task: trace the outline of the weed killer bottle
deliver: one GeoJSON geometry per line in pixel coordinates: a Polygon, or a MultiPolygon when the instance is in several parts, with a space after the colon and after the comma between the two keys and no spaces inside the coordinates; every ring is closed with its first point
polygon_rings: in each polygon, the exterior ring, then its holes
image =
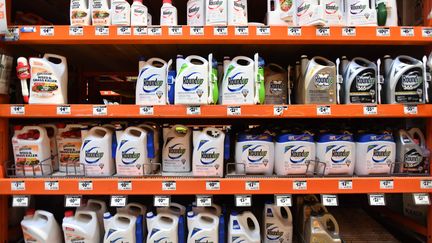
{"type": "Polygon", "coordinates": [[[144,5],[143,4],[143,0],[134,0],[134,1],[131,7],[131,25],[134,26],[147,26],[148,19],[148,8],[144,5]]]}
{"type": "Polygon", "coordinates": [[[130,20],[131,14],[131,7],[129,3],[125,0],[112,0],[111,5],[112,25],[123,26],[129,26],[131,22],[131,18],[130,20]]]}
{"type": "Polygon", "coordinates": [[[172,5],[172,1],[170,0],[163,0],[163,4],[161,10],[160,25],[163,26],[176,26],[177,24],[177,8],[172,5]]]}

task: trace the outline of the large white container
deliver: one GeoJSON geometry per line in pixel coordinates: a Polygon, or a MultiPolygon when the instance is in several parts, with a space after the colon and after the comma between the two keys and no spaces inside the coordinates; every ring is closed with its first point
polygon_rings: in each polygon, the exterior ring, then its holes
{"type": "Polygon", "coordinates": [[[205,0],[189,0],[187,3],[187,25],[190,26],[204,26],[205,24],[205,0]]]}
{"type": "Polygon", "coordinates": [[[90,14],[90,8],[88,0],[71,0],[70,3],[70,22],[71,26],[86,26],[90,25],[91,21],[90,14]]]}
{"type": "Polygon", "coordinates": [[[197,214],[192,211],[189,211],[187,217],[187,223],[189,231],[187,239],[187,242],[219,242],[219,216],[209,213],[199,213],[197,214]]]}
{"type": "Polygon", "coordinates": [[[260,228],[258,221],[252,212],[246,211],[240,214],[234,211],[230,213],[228,232],[228,243],[244,242],[251,243],[261,243],[260,228]],[[251,225],[247,223],[251,221],[251,225]]]}
{"type": "Polygon", "coordinates": [[[232,105],[241,104],[254,104],[255,94],[255,82],[256,78],[255,65],[255,61],[247,57],[242,56],[238,56],[231,61],[227,66],[222,83],[222,104],[228,104],[232,105]]]}
{"type": "Polygon", "coordinates": [[[49,138],[50,142],[51,159],[53,170],[54,171],[58,171],[59,169],[59,164],[58,151],[57,140],[56,138],[58,133],[58,129],[56,125],[54,124],[42,124],[39,126],[43,127],[47,130],[47,134],[49,138]]]}
{"type": "Polygon", "coordinates": [[[169,128],[163,128],[163,135],[164,139],[162,157],[162,172],[172,172],[183,173],[191,171],[191,159],[192,149],[191,145],[192,133],[191,129],[185,126],[181,125],[176,125],[169,128]]]}
{"type": "Polygon", "coordinates": [[[111,25],[111,14],[110,5],[111,1],[109,0],[90,0],[91,11],[92,23],[95,26],[107,26],[111,25]]]}
{"type": "Polygon", "coordinates": [[[45,211],[39,210],[34,211],[30,211],[24,218],[21,222],[25,243],[42,242],[58,243],[62,243],[63,241],[61,230],[52,213],[45,211]]]}
{"type": "Polygon", "coordinates": [[[296,0],[296,6],[297,10],[296,12],[298,24],[300,26],[322,25],[326,25],[325,12],[324,7],[322,6],[318,0],[296,0]]]}
{"type": "Polygon", "coordinates": [[[291,243],[293,238],[293,220],[291,212],[289,207],[279,207],[274,204],[269,203],[265,203],[263,215],[263,241],[266,243],[291,243]],[[285,211],[285,214],[282,214],[282,211],[285,211]]]}
{"type": "Polygon", "coordinates": [[[66,58],[62,56],[51,54],[46,54],[41,58],[30,58],[29,62],[31,69],[30,91],[29,104],[67,104],[68,71],[66,58]],[[55,63],[50,60],[56,60],[60,62],[55,63]]]}
{"type": "Polygon", "coordinates": [[[66,211],[63,220],[62,226],[66,243],[74,243],[78,241],[89,243],[100,243],[102,237],[100,234],[100,227],[97,217],[96,212],[92,211],[77,211],[74,216],[73,211],[66,211]]]}
{"type": "Polygon", "coordinates": [[[104,214],[105,234],[103,241],[105,243],[109,243],[119,241],[120,238],[122,242],[136,242],[136,222],[137,218],[135,216],[128,214],[118,213],[112,217],[109,216],[109,213],[104,214]]]}
{"type": "Polygon", "coordinates": [[[287,25],[289,26],[293,26],[297,25],[296,16],[296,12],[295,1],[268,0],[267,1],[267,7],[266,24],[269,26],[283,26],[287,25]]]}
{"type": "Polygon", "coordinates": [[[156,215],[152,212],[148,212],[146,216],[147,220],[147,228],[148,234],[147,239],[147,243],[153,243],[164,242],[161,240],[169,240],[170,242],[177,243],[179,239],[178,232],[179,220],[179,216],[167,213],[159,213],[156,215]]]}
{"type": "Polygon", "coordinates": [[[355,168],[356,150],[355,144],[353,141],[353,135],[349,134],[324,134],[319,136],[319,138],[316,144],[316,152],[317,160],[322,163],[318,163],[318,172],[327,175],[353,175],[354,169],[355,168]]]}
{"type": "Polygon", "coordinates": [[[106,202],[94,199],[90,199],[88,200],[87,200],[86,204],[78,208],[77,211],[92,211],[96,213],[97,219],[98,221],[101,238],[103,237],[104,233],[104,214],[107,210],[106,202]]]}
{"type": "Polygon", "coordinates": [[[128,1],[124,0],[111,0],[111,21],[112,25],[121,26],[130,26],[131,20],[131,7],[128,1]]]}
{"type": "Polygon", "coordinates": [[[206,25],[227,25],[228,20],[227,17],[227,9],[228,5],[227,0],[206,0],[205,9],[206,7],[205,13],[206,21],[206,25]]]}
{"type": "Polygon", "coordinates": [[[143,4],[143,0],[134,0],[132,5],[131,6],[131,25],[134,26],[147,26],[148,22],[148,8],[143,4]]]}
{"type": "Polygon", "coordinates": [[[304,175],[312,171],[313,173],[314,163],[310,163],[310,161],[315,160],[316,154],[316,147],[312,133],[306,132],[302,134],[292,134],[288,133],[279,135],[276,139],[275,148],[275,173],[280,176],[293,175],[304,175]]]}
{"type": "Polygon", "coordinates": [[[53,170],[51,159],[50,141],[45,128],[38,126],[26,126],[16,131],[12,138],[12,142],[16,171],[17,176],[46,176],[51,174],[53,170]]]}
{"type": "Polygon", "coordinates": [[[82,133],[81,129],[85,126],[78,124],[70,124],[66,125],[62,124],[58,124],[57,144],[58,148],[59,160],[59,172],[67,172],[67,174],[72,174],[76,172],[80,172],[82,168],[79,164],[80,162],[80,152],[82,144],[82,133]]]}
{"type": "Polygon", "coordinates": [[[177,18],[177,8],[172,5],[172,1],[170,0],[163,0],[163,4],[161,8],[161,12],[160,23],[161,26],[176,26],[177,24],[178,19],[177,18]]]}
{"type": "Polygon", "coordinates": [[[248,11],[247,0],[228,0],[227,10],[228,14],[228,25],[233,25],[237,26],[242,25],[247,25],[248,23],[248,11]]]}
{"type": "Polygon", "coordinates": [[[193,148],[192,167],[192,171],[194,176],[213,176],[221,177],[223,176],[224,148],[225,135],[223,131],[216,128],[209,127],[202,130],[193,130],[193,148]]]}
{"type": "Polygon", "coordinates": [[[87,136],[83,142],[81,149],[80,158],[80,163],[84,165],[85,173],[88,176],[109,176],[114,174],[115,170],[115,163],[114,163],[112,143],[113,139],[113,130],[103,127],[94,127],[89,131],[87,136]]]}
{"type": "Polygon", "coordinates": [[[375,0],[345,0],[345,8],[344,6],[346,21],[346,26],[377,26],[377,12],[375,8],[375,0]]]}
{"type": "Polygon", "coordinates": [[[395,167],[396,153],[396,145],[393,138],[392,134],[361,134],[356,143],[356,156],[355,171],[356,175],[386,174],[390,174],[395,167]]]}

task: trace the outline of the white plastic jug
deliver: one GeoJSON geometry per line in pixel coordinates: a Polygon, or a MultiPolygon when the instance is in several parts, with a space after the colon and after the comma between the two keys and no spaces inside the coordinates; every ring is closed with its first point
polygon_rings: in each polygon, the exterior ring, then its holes
{"type": "Polygon", "coordinates": [[[78,241],[89,243],[100,243],[102,236],[100,233],[100,227],[96,213],[97,212],[91,211],[86,211],[77,211],[74,215],[73,211],[66,211],[63,220],[62,226],[66,243],[74,243],[78,241]]]}
{"type": "Polygon", "coordinates": [[[90,8],[88,0],[71,0],[70,3],[70,25],[73,26],[87,26],[91,24],[90,9],[90,8]]]}
{"type": "Polygon", "coordinates": [[[148,134],[152,134],[153,136],[154,156],[155,157],[150,160],[155,164],[152,166],[152,171],[161,170],[161,163],[160,165],[161,159],[160,136],[161,136],[160,126],[154,123],[144,123],[137,126],[139,127],[146,130],[148,134]]]}
{"type": "Polygon", "coordinates": [[[206,0],[205,7],[206,8],[205,13],[206,21],[206,25],[227,25],[228,21],[228,13],[227,9],[228,5],[227,0],[206,0]]]}
{"type": "Polygon", "coordinates": [[[219,216],[209,213],[200,213],[196,214],[192,211],[189,211],[187,217],[187,223],[189,231],[187,239],[187,242],[212,242],[216,243],[219,242],[219,216]]]}
{"type": "Polygon", "coordinates": [[[95,212],[98,220],[99,227],[101,238],[103,237],[104,233],[104,214],[107,210],[107,207],[105,202],[100,200],[92,199],[88,199],[90,200],[87,200],[86,204],[78,208],[77,211],[91,211],[95,212]]]}
{"type": "Polygon", "coordinates": [[[404,164],[396,164],[395,171],[401,173],[423,173],[428,171],[428,157],[430,156],[430,152],[426,145],[426,141],[424,135],[419,128],[412,128],[409,130],[400,129],[396,136],[396,141],[397,146],[396,148],[397,154],[396,161],[404,164]]]}
{"type": "Polygon", "coordinates": [[[315,145],[313,136],[310,132],[306,132],[302,134],[297,134],[287,133],[279,135],[276,139],[275,148],[275,173],[280,176],[293,175],[305,175],[310,172],[313,172],[314,164],[310,161],[315,160],[316,154],[316,145],[315,145]]]}
{"type": "Polygon", "coordinates": [[[345,8],[344,6],[346,21],[346,26],[377,26],[377,12],[375,8],[375,0],[345,0],[345,8]]]}
{"type": "Polygon", "coordinates": [[[238,56],[231,61],[228,65],[223,79],[222,86],[222,104],[226,105],[227,104],[231,105],[244,104],[254,104],[255,92],[255,82],[256,78],[255,65],[254,60],[244,56],[238,56]]]}
{"type": "Polygon", "coordinates": [[[28,216],[27,214],[21,222],[21,225],[23,232],[25,243],[42,242],[59,243],[63,243],[63,237],[59,226],[55,219],[53,214],[49,212],[41,210],[37,210],[34,212],[33,210],[28,216]]]}
{"type": "Polygon", "coordinates": [[[147,231],[148,229],[147,243],[155,243],[168,241],[170,242],[177,243],[179,239],[178,232],[179,216],[171,214],[163,213],[159,213],[156,215],[152,212],[148,212],[147,215],[147,231]]]}
{"type": "Polygon", "coordinates": [[[339,226],[335,218],[329,213],[326,213],[322,215],[311,215],[310,219],[306,222],[305,237],[305,242],[308,243],[322,242],[331,243],[341,243],[342,241],[339,235],[339,226]]]}
{"type": "Polygon", "coordinates": [[[59,159],[59,172],[66,172],[69,174],[79,173],[82,169],[80,165],[80,152],[82,144],[82,130],[85,126],[78,124],[70,124],[66,125],[62,124],[58,124],[59,130],[58,128],[57,140],[59,159]]]}
{"type": "Polygon", "coordinates": [[[224,149],[225,133],[221,130],[216,128],[210,127],[206,127],[202,131],[198,130],[193,130],[193,144],[192,167],[192,171],[194,176],[213,176],[222,177],[224,169],[223,167],[224,163],[224,149]]]}
{"type": "Polygon", "coordinates": [[[263,220],[263,239],[265,243],[291,243],[293,238],[293,220],[291,212],[289,207],[279,207],[274,204],[270,203],[266,203],[264,207],[263,220]]]}
{"type": "Polygon", "coordinates": [[[170,0],[163,0],[163,4],[161,8],[161,12],[160,23],[161,26],[176,26],[178,23],[177,8],[172,5],[172,1],[170,0]]]}
{"type": "Polygon", "coordinates": [[[295,1],[277,0],[267,0],[267,5],[266,24],[269,26],[286,26],[284,25],[293,26],[297,26],[296,9],[295,1]]]}
{"type": "Polygon", "coordinates": [[[392,135],[387,133],[388,134],[363,134],[358,137],[356,144],[356,153],[355,174],[358,175],[385,174],[391,174],[395,166],[396,158],[396,145],[392,135]]]}
{"type": "Polygon", "coordinates": [[[319,25],[321,26],[326,24],[325,13],[324,7],[321,5],[319,0],[296,0],[296,6],[297,10],[296,12],[298,24],[300,26],[304,26],[319,25]]]}
{"type": "Polygon", "coordinates": [[[15,131],[15,134],[12,138],[12,143],[17,176],[46,176],[51,174],[53,170],[51,159],[50,140],[47,134],[47,130],[45,128],[38,126],[26,126],[21,129],[15,131]]]}
{"type": "Polygon", "coordinates": [[[248,23],[248,9],[247,0],[228,0],[227,10],[228,16],[228,25],[238,26],[241,25],[247,25],[248,23]]]}
{"type": "Polygon", "coordinates": [[[205,0],[188,0],[187,5],[187,25],[190,26],[204,26],[205,24],[205,0]]]}
{"type": "Polygon", "coordinates": [[[85,172],[87,176],[110,176],[114,174],[115,170],[115,163],[114,163],[112,143],[113,139],[113,131],[109,129],[102,127],[93,127],[89,132],[87,136],[83,142],[81,149],[80,157],[80,161],[85,167],[85,172]]]}
{"type": "Polygon", "coordinates": [[[182,173],[191,171],[191,155],[192,151],[191,142],[191,137],[192,133],[190,128],[182,125],[176,125],[169,128],[163,128],[164,140],[162,156],[162,170],[165,172],[173,172],[182,173]]]}
{"type": "Polygon", "coordinates": [[[136,105],[163,105],[167,104],[167,84],[168,72],[173,60],[170,60],[168,63],[163,60],[159,58],[152,58],[146,61],[140,61],[140,70],[136,87],[136,105]]]}
{"type": "Polygon", "coordinates": [[[136,242],[136,223],[137,217],[128,214],[118,213],[112,217],[106,217],[106,213],[104,216],[105,226],[105,234],[103,242],[105,243],[118,242],[118,241],[123,242],[136,242]]]}
{"type": "Polygon", "coordinates": [[[112,25],[121,26],[130,26],[131,20],[131,7],[128,1],[124,0],[111,0],[111,23],[112,25]]]}
{"type": "MultiPolygon", "coordinates": [[[[129,203],[123,208],[117,208],[117,213],[121,213],[133,215],[133,216],[137,217],[137,224],[138,222],[138,217],[141,216],[143,217],[142,228],[142,234],[144,238],[146,237],[146,233],[147,229],[146,220],[147,207],[146,206],[139,203],[129,203]]],[[[137,241],[138,243],[138,239],[137,237],[137,241]]]]}
{"type": "Polygon", "coordinates": [[[252,212],[246,211],[240,214],[234,211],[230,214],[228,233],[228,243],[246,242],[251,243],[261,243],[260,228],[258,221],[252,212]],[[248,220],[250,223],[249,225],[248,220]]]}
{"type": "Polygon", "coordinates": [[[57,139],[58,129],[56,125],[54,124],[42,124],[39,126],[43,127],[47,130],[47,134],[49,138],[50,142],[51,159],[53,170],[54,171],[58,171],[59,169],[59,161],[58,154],[57,139]]]}
{"type": "Polygon", "coordinates": [[[131,25],[134,26],[147,26],[148,20],[148,8],[143,4],[143,0],[134,0],[132,5],[131,6],[131,25]]]}
{"type": "Polygon", "coordinates": [[[174,215],[179,216],[185,216],[186,212],[186,207],[183,206],[183,205],[176,203],[170,203],[169,207],[158,207],[156,210],[157,214],[162,214],[162,213],[174,215]]]}
{"type": "Polygon", "coordinates": [[[111,1],[109,0],[90,0],[92,23],[95,26],[107,26],[111,25],[111,16],[110,5],[111,1]]]}
{"type": "Polygon", "coordinates": [[[30,91],[29,104],[67,104],[68,71],[66,58],[62,56],[51,54],[46,54],[41,58],[30,58],[29,62],[31,69],[30,91]],[[56,62],[52,61],[56,60],[56,62]]]}
{"type": "Polygon", "coordinates": [[[356,147],[353,141],[353,134],[322,134],[319,138],[316,144],[316,153],[317,159],[320,163],[317,165],[318,172],[325,175],[353,175],[354,170],[355,166],[356,152],[356,147]]]}

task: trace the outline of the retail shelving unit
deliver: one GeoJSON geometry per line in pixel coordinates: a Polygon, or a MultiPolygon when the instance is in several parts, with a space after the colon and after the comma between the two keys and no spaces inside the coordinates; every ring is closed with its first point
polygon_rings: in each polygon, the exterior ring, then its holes
{"type": "MultiPolygon", "coordinates": [[[[329,193],[338,194],[398,193],[432,193],[432,176],[418,177],[403,177],[399,176],[381,177],[305,178],[244,177],[240,178],[164,178],[160,177],[134,178],[7,178],[5,164],[0,164],[0,242],[5,242],[8,238],[7,222],[8,218],[8,197],[12,195],[186,195],[206,194],[223,195],[248,194],[316,194],[329,193]],[[176,190],[168,191],[163,190],[162,184],[167,181],[176,181],[176,190]],[[93,186],[91,190],[80,190],[79,183],[91,181],[93,186]],[[259,181],[259,190],[248,190],[246,183],[259,181]],[[207,188],[207,182],[220,182],[220,188],[216,190],[207,188]],[[344,181],[352,181],[352,189],[342,189],[339,184],[344,181]],[[46,182],[58,182],[57,190],[47,189],[46,182]],[[125,191],[118,185],[125,181],[130,182],[131,188],[125,191]],[[393,181],[393,188],[382,187],[383,181],[393,181]],[[295,184],[300,181],[306,183],[307,187],[296,188],[295,184]]],[[[357,45],[410,45],[423,46],[425,53],[432,50],[432,26],[414,27],[393,27],[389,28],[363,27],[350,28],[334,27],[323,29],[312,27],[293,28],[283,27],[233,27],[223,28],[215,27],[193,28],[185,26],[181,27],[152,27],[144,30],[133,28],[110,27],[106,29],[91,27],[75,28],[67,26],[25,26],[35,28],[33,33],[18,33],[19,40],[2,43],[2,48],[7,51],[20,46],[39,45],[67,45],[164,44],[271,44],[308,45],[324,44],[357,45]]],[[[236,119],[249,118],[394,118],[422,118],[427,120],[427,145],[432,149],[432,105],[405,106],[401,105],[302,105],[224,106],[220,105],[195,107],[180,106],[94,105],[74,104],[62,106],[48,105],[20,105],[8,104],[7,97],[2,97],[0,108],[0,161],[9,161],[9,121],[13,118],[52,118],[56,119],[93,118],[183,118],[222,118],[236,119]]],[[[409,228],[427,236],[428,242],[432,242],[432,208],[429,207],[427,228],[397,218],[401,224],[406,224],[409,228]]],[[[20,30],[19,26],[10,30],[20,30]]],[[[430,5],[430,1],[424,0],[430,5]]]]}

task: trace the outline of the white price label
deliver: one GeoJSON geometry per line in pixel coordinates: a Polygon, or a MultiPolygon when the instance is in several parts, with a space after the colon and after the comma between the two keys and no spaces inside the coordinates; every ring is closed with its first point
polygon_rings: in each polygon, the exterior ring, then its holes
{"type": "Polygon", "coordinates": [[[405,105],[404,108],[404,114],[407,115],[417,115],[418,113],[418,109],[417,105],[405,105]]]}
{"type": "Polygon", "coordinates": [[[235,35],[242,36],[248,36],[249,34],[249,30],[248,26],[236,26],[235,29],[235,35]]]}
{"type": "MultiPolygon", "coordinates": [[[[7,33],[5,34],[4,39],[6,41],[15,41],[19,40],[20,36],[20,31],[19,27],[8,27],[7,33]]],[[[33,32],[35,32],[34,30],[33,32]]]]}
{"type": "Polygon", "coordinates": [[[83,36],[84,34],[84,28],[81,26],[71,26],[69,29],[69,35],[72,36],[83,36]]]}
{"type": "Polygon", "coordinates": [[[316,31],[316,35],[319,36],[330,36],[331,32],[330,34],[330,28],[328,27],[317,27],[316,31]]]}
{"type": "Polygon", "coordinates": [[[380,183],[380,189],[394,189],[394,181],[392,180],[381,180],[380,183]]]}
{"type": "Polygon", "coordinates": [[[422,28],[422,36],[425,37],[432,37],[432,28],[422,28]]]}
{"type": "Polygon", "coordinates": [[[241,107],[239,106],[228,106],[227,109],[227,115],[230,116],[240,116],[241,114],[241,107]]]}
{"type": "Polygon", "coordinates": [[[363,109],[363,114],[366,115],[376,115],[378,114],[378,110],[377,106],[373,105],[372,106],[368,105],[370,106],[364,106],[363,109]]]}
{"type": "Polygon", "coordinates": [[[148,27],[148,35],[153,36],[158,36],[162,35],[162,28],[159,26],[151,26],[153,27],[148,27]]]}
{"type": "Polygon", "coordinates": [[[24,115],[25,113],[25,107],[22,105],[13,105],[12,107],[11,105],[10,111],[11,115],[24,115]]]}
{"type": "Polygon", "coordinates": [[[220,190],[220,182],[218,181],[207,181],[206,184],[206,190],[212,190],[210,191],[220,190]]]}
{"type": "Polygon", "coordinates": [[[421,180],[420,183],[420,188],[423,189],[432,189],[432,180],[421,180]]]}
{"type": "Polygon", "coordinates": [[[291,207],[292,205],[292,196],[290,195],[275,195],[275,201],[277,206],[280,207],[291,207]]]}
{"type": "Polygon", "coordinates": [[[93,106],[93,115],[96,116],[103,116],[107,115],[107,106],[101,105],[97,105],[99,106],[93,106]]]}
{"type": "Polygon", "coordinates": [[[343,27],[342,30],[342,36],[356,36],[356,28],[354,27],[343,27]]]}
{"type": "Polygon", "coordinates": [[[296,190],[307,190],[307,181],[294,181],[293,184],[293,189],[296,190]]]}
{"type": "Polygon", "coordinates": [[[14,195],[12,199],[12,207],[28,207],[29,205],[29,196],[18,195],[14,195]]]}
{"type": "Polygon", "coordinates": [[[339,184],[338,188],[341,190],[352,190],[353,188],[353,184],[351,180],[340,180],[338,186],[339,184]]]}
{"type": "Polygon", "coordinates": [[[414,28],[410,27],[402,27],[400,30],[400,35],[403,37],[413,37],[415,35],[414,28]]]}
{"type": "Polygon", "coordinates": [[[227,26],[216,26],[215,25],[214,30],[213,32],[215,36],[224,36],[228,35],[228,30],[227,26]]]}
{"type": "Polygon", "coordinates": [[[413,196],[415,205],[420,205],[418,206],[425,205],[429,205],[431,204],[430,200],[429,195],[428,193],[414,193],[413,196]]]}
{"type": "Polygon", "coordinates": [[[57,106],[57,115],[70,115],[71,113],[71,107],[68,105],[59,105],[61,106],[57,106]]]}
{"type": "Polygon", "coordinates": [[[88,191],[93,190],[93,182],[91,181],[79,181],[78,184],[78,189],[81,191],[88,191]]]}
{"type": "Polygon", "coordinates": [[[140,109],[140,115],[154,115],[154,107],[152,106],[141,106],[140,109]]]}
{"type": "Polygon", "coordinates": [[[118,190],[121,191],[130,190],[128,191],[132,190],[132,182],[130,181],[119,181],[118,184],[118,190]]]}
{"type": "Polygon", "coordinates": [[[164,181],[166,182],[162,182],[162,190],[167,191],[175,191],[176,189],[176,182],[174,181],[164,181]]]}
{"type": "Polygon", "coordinates": [[[206,195],[197,195],[196,198],[196,205],[199,207],[211,207],[212,205],[212,196],[206,195]]]}
{"type": "Polygon", "coordinates": [[[111,197],[110,202],[110,206],[113,207],[125,207],[127,204],[127,196],[122,196],[124,195],[118,196],[114,195],[112,196],[111,197]]]}
{"type": "Polygon", "coordinates": [[[170,26],[168,29],[168,34],[174,36],[179,36],[183,35],[183,31],[182,26],[170,26]]]}
{"type": "Polygon", "coordinates": [[[302,35],[302,31],[301,27],[289,27],[288,30],[288,35],[291,36],[300,36],[302,35]]]}
{"type": "Polygon", "coordinates": [[[147,35],[147,27],[141,26],[135,26],[133,29],[133,34],[136,36],[142,36],[147,35]]]}
{"type": "Polygon", "coordinates": [[[131,34],[131,27],[129,26],[121,26],[117,27],[117,35],[120,36],[130,36],[131,34]]]}
{"type": "Polygon", "coordinates": [[[372,206],[385,206],[385,198],[384,194],[369,194],[369,205],[372,206]]]}
{"type": "Polygon", "coordinates": [[[11,183],[11,190],[14,191],[22,191],[26,189],[25,186],[25,182],[23,181],[14,181],[12,182],[11,183]]]}
{"type": "Polygon", "coordinates": [[[274,116],[282,116],[284,112],[288,107],[286,106],[274,106],[274,116]]]}
{"type": "Polygon", "coordinates": [[[256,35],[259,36],[268,36],[272,33],[271,32],[270,26],[257,26],[256,31],[256,35]]]}
{"type": "Polygon", "coordinates": [[[325,206],[338,206],[338,199],[337,195],[335,195],[323,194],[322,196],[321,194],[322,204],[325,206]]]}
{"type": "Polygon", "coordinates": [[[171,200],[170,196],[154,196],[154,206],[157,207],[169,207],[170,205],[171,200]]]}
{"type": "Polygon", "coordinates": [[[95,29],[95,35],[98,36],[108,36],[109,34],[109,27],[107,26],[96,26],[95,29]]]}
{"type": "Polygon", "coordinates": [[[204,35],[204,27],[202,26],[191,26],[190,29],[190,35],[193,36],[200,36],[204,35]]]}
{"type": "Polygon", "coordinates": [[[376,32],[376,36],[381,37],[389,37],[391,35],[390,28],[387,28],[377,27],[376,32]]]}
{"type": "Polygon", "coordinates": [[[72,195],[74,196],[68,195],[66,195],[65,198],[65,207],[70,208],[76,208],[81,206],[82,197],[80,196],[72,195]]]}
{"type": "Polygon", "coordinates": [[[329,106],[317,106],[317,115],[331,115],[331,107],[329,106]]]}
{"type": "Polygon", "coordinates": [[[188,106],[187,109],[187,115],[199,115],[201,114],[201,110],[200,106],[188,106]]]}
{"type": "Polygon", "coordinates": [[[235,198],[235,203],[236,207],[248,207],[252,206],[252,196],[250,195],[236,195],[235,198]]]}
{"type": "Polygon", "coordinates": [[[41,26],[40,29],[40,35],[43,36],[54,36],[54,27],[52,26],[41,26]]]}
{"type": "Polygon", "coordinates": [[[44,186],[45,186],[45,190],[48,191],[55,191],[59,190],[59,182],[57,181],[45,181],[44,186]]]}
{"type": "Polygon", "coordinates": [[[259,181],[249,181],[245,182],[245,189],[248,190],[258,190],[260,189],[260,185],[259,181]]]}

